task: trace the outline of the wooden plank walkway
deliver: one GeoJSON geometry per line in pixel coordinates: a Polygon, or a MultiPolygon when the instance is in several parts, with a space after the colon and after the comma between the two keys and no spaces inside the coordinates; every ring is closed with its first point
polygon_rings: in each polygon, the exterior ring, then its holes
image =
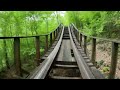
{"type": "Polygon", "coordinates": [[[75,61],[74,58],[73,56],[72,58],[71,52],[71,48],[72,50],[71,45],[69,38],[68,40],[65,40],[63,39],[61,47],[56,60],[59,61],[75,61]]]}
{"type": "Polygon", "coordinates": [[[81,76],[81,74],[80,74],[78,66],[74,58],[73,51],[72,49],[69,35],[68,30],[65,30],[63,37],[61,46],[55,61],[55,64],[54,64],[52,69],[50,73],[49,74],[49,78],[54,79],[82,79],[81,76]]]}

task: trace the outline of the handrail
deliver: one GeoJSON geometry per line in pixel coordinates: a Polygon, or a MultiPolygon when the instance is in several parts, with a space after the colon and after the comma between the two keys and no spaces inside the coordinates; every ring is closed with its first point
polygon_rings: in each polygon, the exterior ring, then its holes
{"type": "Polygon", "coordinates": [[[56,31],[56,29],[60,27],[61,24],[59,24],[55,30],[50,32],[51,33],[38,35],[30,36],[17,36],[7,37],[9,36],[5,37],[0,37],[0,39],[7,39],[20,38],[29,38],[33,37],[44,36],[49,35],[55,31],[56,31]]]}
{"type": "Polygon", "coordinates": [[[112,39],[113,40],[102,38],[91,36],[84,34],[78,30],[76,26],[72,23],[73,27],[74,25],[75,30],[79,31],[82,35],[86,36],[91,38],[98,39],[111,42],[119,43],[120,45],[120,41],[112,39]]]}

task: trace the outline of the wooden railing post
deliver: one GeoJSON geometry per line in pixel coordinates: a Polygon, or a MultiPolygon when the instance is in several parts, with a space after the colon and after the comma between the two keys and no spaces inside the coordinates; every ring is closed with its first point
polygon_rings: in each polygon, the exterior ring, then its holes
{"type": "Polygon", "coordinates": [[[48,48],[48,35],[46,35],[46,43],[45,52],[47,52],[48,48]]]}
{"type": "Polygon", "coordinates": [[[40,58],[40,37],[38,36],[36,36],[36,61],[35,61],[37,65],[38,66],[39,66],[40,58]]]}
{"type": "Polygon", "coordinates": [[[54,41],[55,39],[55,30],[54,32],[54,41]]]}
{"type": "Polygon", "coordinates": [[[75,31],[73,25],[72,27],[73,33],[75,31]]]}
{"type": "Polygon", "coordinates": [[[52,32],[52,44],[54,41],[54,32],[52,32]]]}
{"type": "Polygon", "coordinates": [[[58,32],[57,34],[58,29],[57,27],[56,32],[56,38],[58,34],[58,32]]]}
{"type": "Polygon", "coordinates": [[[76,39],[77,37],[76,32],[77,32],[74,28],[75,34],[76,39]]]}
{"type": "Polygon", "coordinates": [[[86,54],[86,44],[87,36],[84,36],[84,51],[86,54]]]}
{"type": "Polygon", "coordinates": [[[14,40],[14,61],[15,65],[16,73],[18,76],[22,76],[21,66],[20,55],[20,38],[19,37],[15,37],[14,40]]]}
{"type": "Polygon", "coordinates": [[[61,27],[58,27],[57,32],[58,34],[59,32],[59,28],[61,27]]]}
{"type": "Polygon", "coordinates": [[[50,33],[50,46],[52,46],[52,33],[50,33]]]}
{"type": "Polygon", "coordinates": [[[60,32],[61,28],[60,26],[58,29],[58,34],[60,32]]]}
{"type": "Polygon", "coordinates": [[[79,43],[79,31],[77,31],[77,39],[79,43]]]}
{"type": "Polygon", "coordinates": [[[96,53],[96,39],[94,37],[92,40],[92,51],[91,60],[94,65],[95,65],[96,53]]]}
{"type": "Polygon", "coordinates": [[[80,45],[82,48],[82,34],[80,32],[80,45]]]}
{"type": "Polygon", "coordinates": [[[77,32],[79,31],[75,30],[76,32],[75,31],[76,35],[76,39],[78,40],[77,36],[77,32]]]}
{"type": "Polygon", "coordinates": [[[111,63],[110,71],[109,75],[109,79],[114,79],[115,77],[116,69],[117,63],[118,49],[118,43],[112,42],[112,50],[111,63]]]}
{"type": "Polygon", "coordinates": [[[77,29],[75,33],[76,35],[76,40],[77,38],[77,29]]]}

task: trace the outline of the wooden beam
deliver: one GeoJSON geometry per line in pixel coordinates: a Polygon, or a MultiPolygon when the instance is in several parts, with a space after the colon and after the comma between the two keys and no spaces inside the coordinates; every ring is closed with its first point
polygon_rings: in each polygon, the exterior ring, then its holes
{"type": "Polygon", "coordinates": [[[80,46],[82,46],[82,34],[80,32],[80,46]]]}
{"type": "Polygon", "coordinates": [[[15,37],[14,40],[14,59],[15,65],[16,73],[18,76],[22,76],[21,67],[20,54],[20,38],[15,37]]]}
{"type": "Polygon", "coordinates": [[[55,31],[53,32],[54,34],[54,41],[55,39],[55,31]]]}
{"type": "Polygon", "coordinates": [[[69,69],[78,69],[78,66],[76,65],[64,65],[56,64],[55,63],[54,68],[58,68],[69,69]]]}
{"type": "Polygon", "coordinates": [[[50,45],[51,47],[53,42],[52,41],[52,32],[50,35],[50,45]]]}
{"type": "Polygon", "coordinates": [[[78,42],[80,42],[79,37],[79,30],[77,33],[77,38],[78,42]]]}
{"type": "Polygon", "coordinates": [[[58,34],[57,32],[58,30],[58,27],[55,32],[56,32],[56,38],[58,34]]]}
{"type": "Polygon", "coordinates": [[[87,40],[87,36],[84,36],[84,51],[86,55],[86,48],[87,40]]]}
{"type": "Polygon", "coordinates": [[[117,63],[118,49],[118,43],[112,42],[112,50],[111,63],[110,71],[109,75],[109,79],[114,79],[115,77],[116,69],[117,63]]]}
{"type": "Polygon", "coordinates": [[[96,39],[94,37],[92,40],[92,51],[91,60],[94,65],[95,65],[96,53],[96,39]]]}
{"type": "Polygon", "coordinates": [[[83,79],[80,77],[69,77],[57,76],[49,76],[49,79],[83,79]]]}
{"type": "Polygon", "coordinates": [[[54,63],[58,64],[63,65],[77,65],[77,62],[75,61],[57,61],[54,63]]]}
{"type": "Polygon", "coordinates": [[[48,48],[48,35],[44,36],[46,37],[46,43],[45,52],[47,52],[48,48]]]}
{"type": "Polygon", "coordinates": [[[40,58],[40,37],[38,35],[36,38],[36,61],[35,61],[37,66],[39,66],[40,58]]]}

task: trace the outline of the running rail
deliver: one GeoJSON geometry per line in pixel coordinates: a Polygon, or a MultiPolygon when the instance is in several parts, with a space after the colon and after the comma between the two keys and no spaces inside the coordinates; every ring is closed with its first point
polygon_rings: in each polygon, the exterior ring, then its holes
{"type": "Polygon", "coordinates": [[[70,37],[71,45],[73,49],[74,55],[78,65],[80,71],[83,78],[84,79],[95,79],[94,75],[93,74],[88,66],[79,52],[76,47],[71,34],[72,32],[73,34],[72,29],[71,31],[69,26],[68,29],[70,37]]]}
{"type": "Polygon", "coordinates": [[[64,29],[64,25],[62,31],[62,32],[59,40],[57,44],[53,50],[50,54],[40,65],[37,69],[38,70],[35,70],[34,74],[29,76],[27,79],[44,79],[46,76],[55,58],[59,49],[62,42],[62,40],[64,29]]]}

